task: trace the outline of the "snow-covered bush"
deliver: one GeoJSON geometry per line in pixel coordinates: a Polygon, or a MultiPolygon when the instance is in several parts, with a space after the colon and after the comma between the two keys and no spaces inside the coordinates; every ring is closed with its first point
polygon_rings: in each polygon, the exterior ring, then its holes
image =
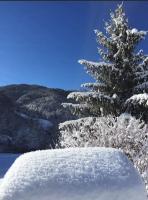
{"type": "Polygon", "coordinates": [[[107,117],[89,117],[71,121],[66,121],[68,122],[61,123],[59,127],[61,131],[61,147],[92,147],[96,146],[103,147],[112,147],[122,149],[134,164],[141,174],[144,179],[148,192],[148,125],[144,124],[144,123],[128,114],[125,113],[118,117],[109,116],[107,117]]]}
{"type": "Polygon", "coordinates": [[[127,157],[121,151],[111,148],[75,148],[61,149],[38,151],[27,153],[19,157],[8,171],[0,185],[0,200],[72,200],[118,200],[123,200],[127,199],[132,200],[146,200],[146,194],[143,182],[137,171],[127,157]]]}

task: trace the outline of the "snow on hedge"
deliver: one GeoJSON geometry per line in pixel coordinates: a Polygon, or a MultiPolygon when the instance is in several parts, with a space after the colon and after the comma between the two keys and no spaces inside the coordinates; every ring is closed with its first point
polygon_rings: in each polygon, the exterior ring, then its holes
{"type": "Polygon", "coordinates": [[[110,148],[100,148],[96,147],[94,148],[76,148],[48,150],[38,151],[27,153],[19,157],[5,175],[0,187],[0,200],[72,200],[123,200],[127,199],[134,200],[146,200],[146,196],[143,183],[138,173],[126,156],[121,151],[110,148]]]}
{"type": "Polygon", "coordinates": [[[122,149],[129,158],[133,163],[140,173],[145,183],[146,188],[148,194],[148,124],[146,124],[141,120],[134,117],[127,113],[123,113],[118,117],[109,116],[103,117],[87,117],[76,120],[67,121],[59,125],[61,136],[60,141],[60,145],[62,148],[77,147],[110,147],[120,149],[122,149]]]}

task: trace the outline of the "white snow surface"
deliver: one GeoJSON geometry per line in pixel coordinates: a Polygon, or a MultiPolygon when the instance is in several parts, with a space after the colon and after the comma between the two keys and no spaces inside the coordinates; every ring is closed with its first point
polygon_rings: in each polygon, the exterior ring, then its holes
{"type": "Polygon", "coordinates": [[[134,27],[131,31],[132,35],[134,33],[137,33],[139,31],[135,28],[134,27]]]}
{"type": "Polygon", "coordinates": [[[137,35],[144,35],[144,37],[147,33],[147,31],[138,31],[138,29],[134,28],[130,30],[129,28],[126,32],[128,35],[129,33],[137,35]]]}
{"type": "Polygon", "coordinates": [[[101,148],[96,147],[92,148],[76,148],[48,150],[37,151],[24,154],[17,159],[6,174],[0,186],[0,200],[72,200],[123,200],[127,199],[134,200],[146,200],[146,195],[142,181],[138,173],[135,169],[132,164],[121,151],[110,148],[101,148]]]}
{"type": "Polygon", "coordinates": [[[135,104],[136,103],[140,105],[145,104],[143,105],[148,106],[148,93],[144,93],[140,94],[136,94],[131,97],[125,101],[127,102],[125,103],[131,103],[135,104]]]}
{"type": "Polygon", "coordinates": [[[85,98],[93,98],[97,99],[101,101],[103,99],[109,100],[111,104],[112,103],[114,102],[112,97],[111,97],[107,95],[102,94],[104,93],[93,92],[89,91],[91,92],[71,92],[67,97],[67,99],[76,99],[76,101],[77,101],[82,98],[82,99],[85,98]]]}
{"type": "Polygon", "coordinates": [[[1,184],[3,179],[0,179],[0,184],[1,184]]]}

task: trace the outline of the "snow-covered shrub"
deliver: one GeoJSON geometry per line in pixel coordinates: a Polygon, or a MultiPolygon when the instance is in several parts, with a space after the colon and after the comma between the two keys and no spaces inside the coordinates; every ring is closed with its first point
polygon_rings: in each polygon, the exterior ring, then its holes
{"type": "Polygon", "coordinates": [[[91,147],[95,146],[104,147],[112,147],[122,149],[134,164],[141,174],[144,179],[148,192],[148,125],[144,124],[144,123],[128,114],[124,113],[118,117],[109,116],[107,117],[89,117],[71,121],[68,121],[60,124],[59,127],[61,131],[61,147],[91,147]]]}
{"type": "Polygon", "coordinates": [[[146,200],[146,194],[143,182],[137,171],[127,157],[121,151],[111,148],[97,148],[73,148],[38,151],[27,153],[19,157],[8,171],[0,185],[0,200],[72,200],[118,200],[123,200],[127,199],[132,200],[146,200]]]}

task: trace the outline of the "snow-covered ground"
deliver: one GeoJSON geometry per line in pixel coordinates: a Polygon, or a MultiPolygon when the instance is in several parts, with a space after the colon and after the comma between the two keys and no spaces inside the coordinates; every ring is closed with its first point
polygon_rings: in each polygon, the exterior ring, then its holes
{"type": "Polygon", "coordinates": [[[0,179],[0,184],[1,184],[3,179],[0,179]]]}
{"type": "Polygon", "coordinates": [[[5,175],[0,187],[0,200],[72,200],[123,200],[127,199],[134,200],[146,200],[146,195],[143,183],[138,173],[135,169],[132,164],[121,151],[109,148],[99,148],[75,148],[38,151],[25,154],[19,157],[5,175]]]}

